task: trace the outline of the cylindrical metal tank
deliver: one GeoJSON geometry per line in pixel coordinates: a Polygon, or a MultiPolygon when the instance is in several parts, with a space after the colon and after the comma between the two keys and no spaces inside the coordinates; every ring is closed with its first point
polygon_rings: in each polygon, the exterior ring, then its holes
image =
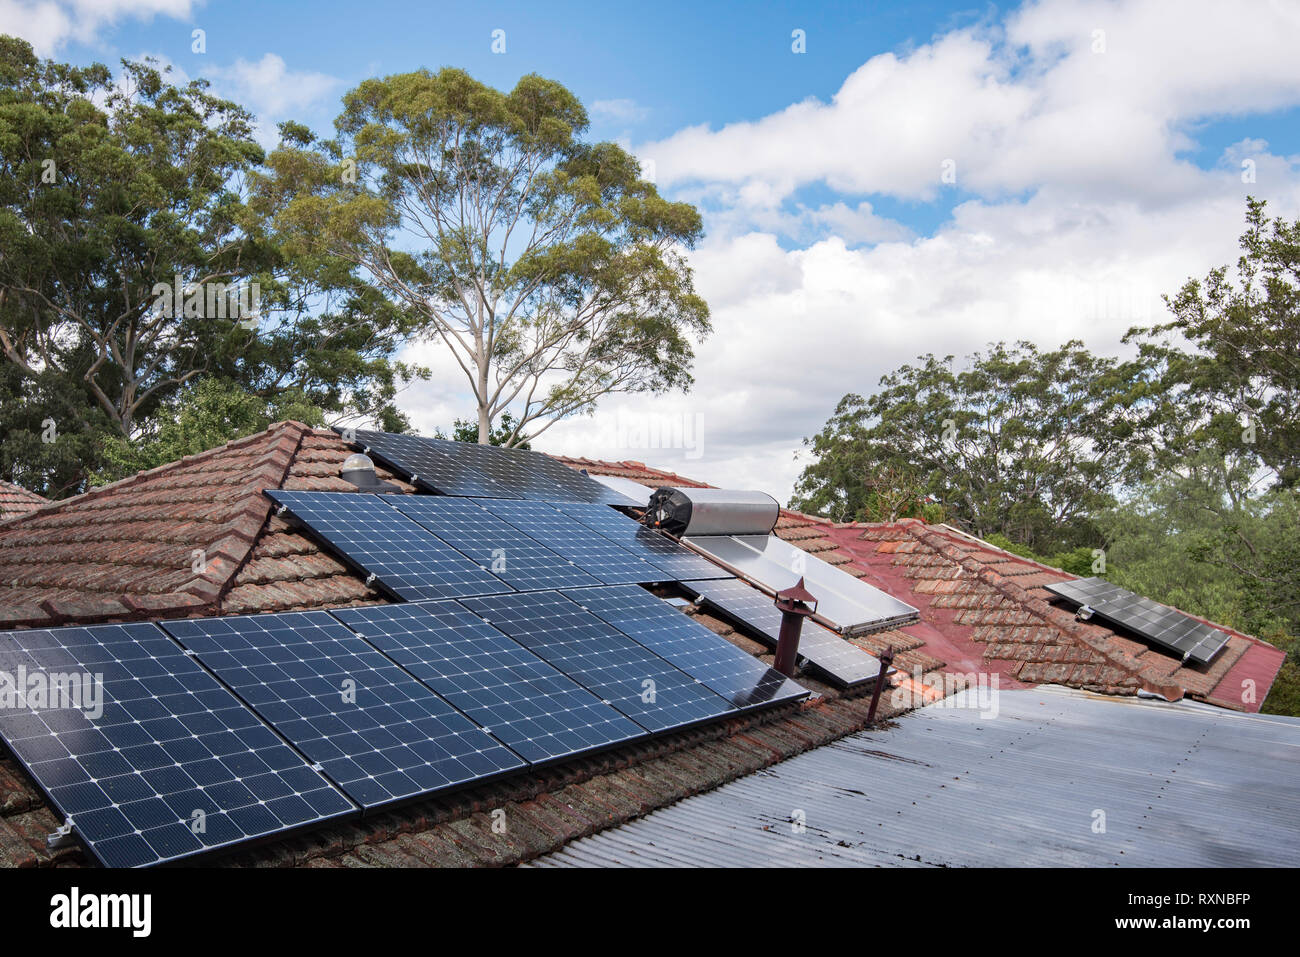
{"type": "Polygon", "coordinates": [[[647,525],[660,528],[676,536],[695,535],[724,535],[769,534],[775,526],[779,513],[779,503],[771,496],[761,491],[702,488],[662,487],[653,492],[645,519],[647,525]]]}

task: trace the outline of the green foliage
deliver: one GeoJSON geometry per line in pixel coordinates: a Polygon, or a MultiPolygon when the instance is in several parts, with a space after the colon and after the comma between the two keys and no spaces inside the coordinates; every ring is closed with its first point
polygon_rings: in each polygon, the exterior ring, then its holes
{"type": "Polygon", "coordinates": [[[281,392],[271,402],[249,393],[236,384],[213,379],[207,379],[169,398],[151,420],[149,430],[133,439],[109,435],[102,450],[103,468],[94,476],[95,484],[103,484],[192,455],[263,430],[276,421],[292,419],[314,426],[325,425],[325,417],[302,393],[292,390],[281,392]]]}
{"type": "Polygon", "coordinates": [[[681,251],[701,236],[700,215],[691,205],[664,201],[630,155],[612,143],[586,143],[587,113],[568,89],[536,75],[524,76],[508,94],[491,88],[453,68],[433,73],[423,70],[366,81],[345,96],[337,141],[313,143],[299,130],[271,161],[276,174],[258,187],[277,200],[276,227],[323,256],[337,257],[363,270],[378,294],[454,355],[476,399],[478,442],[488,442],[497,418],[509,407],[519,416],[512,443],[533,439],[557,420],[591,412],[601,397],[616,392],[659,392],[690,387],[693,337],[709,332],[707,304],[694,292],[692,273],[681,251]]]}
{"type": "MultiPolygon", "coordinates": [[[[519,438],[517,431],[520,425],[514,418],[511,412],[507,410],[500,418],[497,425],[488,436],[488,444],[525,449],[531,449],[530,443],[519,438]]],[[[470,443],[479,443],[479,431],[477,422],[472,420],[457,418],[454,423],[451,440],[470,443]]],[[[435,437],[446,438],[445,434],[438,430],[435,437]]]]}
{"type": "Polygon", "coordinates": [[[882,388],[869,397],[847,394],[822,432],[809,441],[817,460],[805,468],[795,488],[794,507],[842,520],[879,518],[879,501],[902,492],[914,503],[926,492],[941,502],[950,520],[984,538],[996,532],[1043,553],[1099,544],[1089,516],[1111,502],[1111,487],[1131,477],[1133,457],[1125,441],[1132,431],[1129,408],[1134,390],[1143,381],[1140,367],[1092,355],[1077,341],[1046,353],[1023,341],[1012,346],[997,342],[984,354],[975,354],[965,369],[955,369],[953,357],[924,356],[881,379],[882,388]]]}

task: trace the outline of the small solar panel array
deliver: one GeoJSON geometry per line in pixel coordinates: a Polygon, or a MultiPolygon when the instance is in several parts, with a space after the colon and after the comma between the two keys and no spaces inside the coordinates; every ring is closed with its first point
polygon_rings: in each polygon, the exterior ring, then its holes
{"type": "Polygon", "coordinates": [[[594,751],[807,696],[807,692],[638,587],[596,585],[560,591],[546,590],[318,611],[0,633],[0,691],[21,694],[16,707],[0,707],[0,736],[95,858],[108,866],[148,866],[233,847],[594,751]],[[54,700],[28,690],[38,674],[47,688],[86,689],[84,695],[54,700]]]}
{"type": "Polygon", "coordinates": [[[1126,629],[1187,659],[1200,664],[1208,664],[1228,642],[1229,637],[1225,632],[1176,610],[1097,577],[1053,583],[1045,586],[1047,590],[1079,607],[1087,606],[1095,616],[1114,626],[1126,629]]]}

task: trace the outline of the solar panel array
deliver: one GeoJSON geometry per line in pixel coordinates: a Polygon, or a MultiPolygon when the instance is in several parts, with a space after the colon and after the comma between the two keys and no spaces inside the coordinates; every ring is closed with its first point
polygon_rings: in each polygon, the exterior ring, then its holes
{"type": "Polygon", "coordinates": [[[384,502],[387,497],[372,494],[269,490],[265,494],[311,528],[329,546],[351,564],[369,574],[396,597],[408,600],[425,600],[512,591],[510,586],[384,502]]]}
{"type": "Polygon", "coordinates": [[[110,866],[146,866],[230,847],[715,719],[804,697],[807,692],[635,586],[592,586],[569,590],[585,607],[555,590],[335,610],[0,633],[0,672],[53,674],[82,670],[96,675],[102,689],[102,715],[25,701],[0,710],[0,735],[96,858],[110,866]]]}
{"type": "Polygon", "coordinates": [[[1226,644],[1229,638],[1225,632],[1098,577],[1047,584],[1046,589],[1078,606],[1087,605],[1095,615],[1111,624],[1131,631],[1188,659],[1201,664],[1208,664],[1226,644]]]}
{"type": "MultiPolygon", "coordinates": [[[[808,666],[837,686],[849,688],[877,679],[881,668],[880,661],[847,640],[811,621],[805,621],[801,631],[798,652],[808,666]]],[[[777,644],[782,618],[781,612],[775,607],[774,598],[737,579],[721,581],[696,581],[682,583],[732,620],[742,624],[771,647],[777,644]]]]}
{"type": "Polygon", "coordinates": [[[367,430],[345,430],[339,431],[392,471],[424,489],[445,495],[601,503],[625,505],[641,504],[539,452],[367,430]]]}
{"type": "Polygon", "coordinates": [[[774,535],[710,535],[686,538],[691,544],[774,593],[789,587],[803,577],[808,590],[818,598],[817,613],[845,636],[890,628],[915,621],[920,617],[917,609],[862,581],[774,535]]]}
{"type": "Polygon", "coordinates": [[[340,817],[356,810],[351,802],[212,676],[153,624],[127,624],[0,633],[0,669],[25,697],[0,710],[0,736],[99,861],[107,866],[134,867],[172,861],[340,817]],[[79,693],[35,701],[35,676],[79,693]]]}

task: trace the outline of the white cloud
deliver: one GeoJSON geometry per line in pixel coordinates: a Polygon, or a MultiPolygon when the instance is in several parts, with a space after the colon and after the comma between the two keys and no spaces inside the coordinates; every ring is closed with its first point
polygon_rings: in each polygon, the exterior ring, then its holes
{"type": "Polygon", "coordinates": [[[334,90],[341,83],[337,78],[320,72],[290,70],[281,56],[268,52],[255,62],[240,58],[230,66],[213,68],[208,71],[214,81],[220,81],[236,94],[260,116],[281,118],[315,104],[334,90]]]}
{"type": "Polygon", "coordinates": [[[97,40],[101,30],[128,19],[148,21],[159,15],[180,19],[189,19],[195,4],[194,0],[0,0],[0,32],[21,37],[29,41],[39,56],[52,56],[68,41],[92,43],[97,40]]]}

